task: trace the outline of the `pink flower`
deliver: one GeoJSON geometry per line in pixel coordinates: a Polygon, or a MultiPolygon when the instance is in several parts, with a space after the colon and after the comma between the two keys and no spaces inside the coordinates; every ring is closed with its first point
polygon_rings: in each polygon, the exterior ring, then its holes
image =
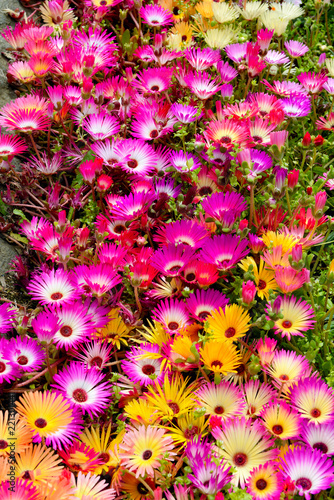
{"type": "Polygon", "coordinates": [[[243,282],[242,287],[242,299],[245,304],[250,305],[254,299],[256,294],[256,288],[255,283],[249,280],[247,283],[243,282]]]}

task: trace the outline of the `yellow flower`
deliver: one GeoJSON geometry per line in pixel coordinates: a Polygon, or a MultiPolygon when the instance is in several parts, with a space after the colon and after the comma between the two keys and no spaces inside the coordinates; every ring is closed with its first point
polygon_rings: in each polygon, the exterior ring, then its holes
{"type": "Polygon", "coordinates": [[[57,2],[57,9],[56,15],[52,10],[49,5],[52,2],[46,1],[40,8],[41,15],[45,24],[52,27],[57,28],[61,25],[70,20],[74,22],[78,19],[73,15],[73,10],[71,9],[67,0],[64,0],[64,2],[57,2]]]}
{"type": "Polygon", "coordinates": [[[181,37],[181,40],[182,46],[187,47],[191,44],[192,40],[193,32],[192,28],[189,24],[188,22],[180,21],[182,22],[177,22],[171,30],[170,33],[177,36],[181,37]]]}
{"type": "Polygon", "coordinates": [[[202,15],[202,17],[209,19],[213,17],[213,10],[212,8],[213,0],[204,0],[198,3],[197,3],[195,7],[196,11],[202,15]]]}
{"type": "Polygon", "coordinates": [[[193,412],[188,412],[183,416],[177,419],[177,422],[172,428],[168,427],[164,427],[169,431],[168,433],[172,438],[175,444],[180,444],[184,445],[193,438],[198,435],[205,436],[207,433],[207,428],[209,421],[203,416],[196,418],[193,412]]]}
{"type": "Polygon", "coordinates": [[[121,349],[121,343],[127,346],[127,339],[129,336],[130,329],[128,328],[119,314],[119,309],[114,307],[109,313],[110,321],[104,328],[99,330],[96,334],[97,338],[105,340],[112,343],[117,349],[121,349]]]}
{"type": "Polygon", "coordinates": [[[237,32],[228,27],[222,29],[208,29],[205,35],[205,41],[210,48],[217,49],[222,49],[236,40],[237,32]]]}
{"type": "Polygon", "coordinates": [[[61,460],[57,454],[51,449],[41,444],[32,446],[21,453],[16,455],[16,467],[15,471],[18,478],[31,481],[34,485],[58,478],[61,474],[63,466],[60,466],[61,460]]]}
{"type": "Polygon", "coordinates": [[[111,467],[115,468],[120,464],[120,460],[118,456],[119,445],[124,435],[125,431],[120,432],[113,441],[110,439],[111,433],[111,424],[109,424],[107,428],[102,427],[102,431],[99,426],[98,428],[91,427],[90,429],[86,428],[84,432],[79,437],[81,441],[91,448],[97,453],[99,453],[98,457],[103,463],[97,466],[94,470],[94,474],[100,475],[104,471],[108,471],[111,467]]]}
{"type": "Polygon", "coordinates": [[[275,290],[278,288],[275,279],[275,275],[274,271],[265,269],[264,266],[265,262],[261,257],[258,269],[255,260],[251,257],[247,257],[240,262],[239,266],[246,272],[248,272],[250,266],[254,266],[253,267],[252,271],[255,277],[255,282],[258,296],[262,299],[265,297],[268,301],[270,290],[275,290]]]}
{"type": "Polygon", "coordinates": [[[141,481],[127,472],[121,477],[121,488],[120,486],[121,491],[124,491],[129,494],[129,498],[132,500],[147,500],[149,491],[141,481]]]}
{"type": "Polygon", "coordinates": [[[205,346],[200,350],[201,358],[206,368],[215,373],[219,373],[225,375],[230,372],[236,372],[236,369],[240,363],[240,355],[234,345],[224,342],[217,342],[206,342],[205,346]]]}
{"type": "Polygon", "coordinates": [[[234,20],[239,17],[239,14],[235,8],[224,2],[220,3],[214,2],[212,4],[213,15],[217,22],[222,23],[226,23],[234,20]]]}
{"type": "Polygon", "coordinates": [[[333,259],[330,264],[329,268],[329,272],[330,276],[332,274],[334,274],[334,259],[333,259]]]}
{"type": "Polygon", "coordinates": [[[262,239],[267,248],[271,248],[275,247],[282,246],[282,253],[284,254],[293,248],[297,243],[297,239],[293,235],[277,232],[272,231],[268,231],[268,232],[262,235],[262,239]]]}
{"type": "Polygon", "coordinates": [[[157,414],[161,417],[170,419],[177,418],[183,415],[189,411],[194,407],[195,403],[193,399],[193,393],[196,387],[196,383],[189,383],[189,378],[183,379],[182,375],[178,373],[174,373],[170,379],[166,374],[164,381],[163,387],[156,383],[154,386],[148,386],[148,390],[146,396],[150,404],[157,410],[157,414]]]}
{"type": "Polygon", "coordinates": [[[124,408],[124,415],[133,421],[139,422],[140,424],[149,425],[153,424],[160,418],[156,410],[147,400],[143,399],[134,399],[126,404],[124,408]]]}
{"type": "Polygon", "coordinates": [[[10,453],[10,443],[15,437],[15,449],[16,453],[20,453],[30,446],[33,436],[31,431],[17,415],[15,417],[15,431],[12,431],[8,424],[8,411],[4,412],[0,411],[0,456],[8,457],[10,453]],[[15,433],[13,437],[13,432],[15,433]]]}
{"type": "Polygon", "coordinates": [[[6,457],[1,457],[0,455],[0,483],[7,480],[9,478],[7,477],[9,474],[9,467],[8,458],[6,457]]]}
{"type": "Polygon", "coordinates": [[[145,330],[141,332],[142,336],[149,342],[153,344],[157,344],[161,347],[164,344],[168,344],[171,338],[171,337],[159,322],[155,321],[154,320],[152,324],[149,320],[148,323],[148,327],[144,326],[141,327],[145,330]]]}
{"type": "Polygon", "coordinates": [[[207,319],[207,331],[211,334],[212,338],[221,342],[232,342],[236,339],[243,336],[248,331],[249,327],[250,315],[240,306],[236,304],[231,304],[233,305],[226,306],[224,311],[221,307],[212,313],[207,319]]]}

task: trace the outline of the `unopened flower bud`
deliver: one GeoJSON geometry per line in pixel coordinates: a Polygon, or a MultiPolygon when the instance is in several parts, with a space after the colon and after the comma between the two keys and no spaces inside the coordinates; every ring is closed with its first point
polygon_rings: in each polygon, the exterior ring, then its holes
{"type": "Polygon", "coordinates": [[[255,297],[256,293],[256,288],[255,283],[249,280],[249,281],[243,283],[242,286],[242,299],[245,304],[250,305],[253,301],[255,297]]]}
{"type": "Polygon", "coordinates": [[[302,146],[305,147],[309,147],[311,143],[312,139],[310,133],[308,132],[306,132],[302,141],[302,146]]]}

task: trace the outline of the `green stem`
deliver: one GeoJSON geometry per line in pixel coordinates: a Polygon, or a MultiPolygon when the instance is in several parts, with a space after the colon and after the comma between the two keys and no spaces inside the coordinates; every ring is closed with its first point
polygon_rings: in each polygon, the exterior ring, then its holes
{"type": "Polygon", "coordinates": [[[251,184],[250,189],[250,206],[249,223],[249,228],[251,229],[253,217],[254,211],[255,210],[254,203],[254,184],[251,184]]]}
{"type": "Polygon", "coordinates": [[[286,198],[287,204],[289,217],[293,216],[292,215],[290,200],[289,194],[288,187],[285,188],[286,198]]]}
{"type": "Polygon", "coordinates": [[[326,243],[328,237],[331,231],[331,229],[329,228],[325,236],[325,238],[319,251],[318,254],[317,258],[311,272],[311,277],[312,277],[319,263],[320,259],[321,256],[324,248],[324,243],[326,243]]]}

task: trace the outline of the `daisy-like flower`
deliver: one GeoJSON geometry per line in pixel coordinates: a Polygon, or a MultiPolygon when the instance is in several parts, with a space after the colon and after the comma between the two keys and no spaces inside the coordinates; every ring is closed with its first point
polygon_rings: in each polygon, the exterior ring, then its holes
{"type": "Polygon", "coordinates": [[[190,323],[189,315],[187,311],[184,303],[180,301],[171,299],[165,299],[165,301],[162,301],[153,309],[152,314],[154,319],[162,324],[168,333],[173,334],[177,333],[182,329],[188,326],[190,323]]]}
{"type": "Polygon", "coordinates": [[[90,499],[99,500],[112,500],[116,497],[116,492],[113,488],[109,488],[108,484],[105,480],[101,480],[99,476],[91,473],[85,474],[79,471],[77,477],[72,479],[72,488],[69,494],[73,494],[75,499],[82,500],[90,499]]]}
{"type": "Polygon", "coordinates": [[[304,44],[298,41],[291,40],[286,42],[285,41],[284,45],[287,51],[292,58],[295,58],[300,57],[306,54],[309,50],[309,48],[304,44]]]}
{"type": "Polygon", "coordinates": [[[220,23],[227,23],[233,21],[237,18],[239,17],[239,13],[236,8],[225,3],[214,3],[216,2],[212,3],[212,7],[214,18],[220,23]]]}
{"type": "Polygon", "coordinates": [[[156,199],[156,195],[153,193],[144,193],[140,192],[138,193],[134,193],[124,197],[112,208],[113,217],[125,220],[132,220],[136,219],[148,211],[148,210],[156,199]]]}
{"type": "Polygon", "coordinates": [[[38,300],[42,305],[51,304],[67,304],[80,297],[80,292],[76,287],[75,283],[71,275],[67,272],[61,269],[57,269],[35,275],[28,285],[28,289],[30,294],[34,300],[38,300]]]}
{"type": "Polygon", "coordinates": [[[240,365],[241,357],[234,345],[230,343],[213,341],[209,341],[205,343],[204,347],[200,349],[201,360],[204,364],[205,368],[215,373],[225,375],[236,372],[238,366],[240,365]]]}
{"type": "Polygon", "coordinates": [[[224,271],[233,267],[244,257],[249,253],[249,249],[247,249],[247,240],[240,240],[239,236],[228,234],[223,234],[218,236],[214,236],[211,240],[206,240],[203,245],[202,251],[200,254],[200,259],[210,264],[215,264],[219,270],[224,271]]]}
{"type": "Polygon", "coordinates": [[[310,422],[305,423],[302,429],[301,434],[301,440],[306,444],[312,448],[320,450],[323,453],[327,455],[334,455],[334,421],[332,420],[328,422],[318,425],[316,423],[310,422]]]}
{"type": "MultiPolygon", "coordinates": [[[[283,318],[276,320],[274,327],[276,333],[280,333],[282,337],[286,336],[290,340],[292,336],[303,336],[302,332],[315,328],[314,327],[315,322],[314,317],[314,312],[311,306],[306,302],[301,299],[297,300],[296,297],[284,295],[281,302],[281,308],[280,313],[283,314],[283,318]]],[[[272,307],[269,304],[267,310],[272,307]]],[[[269,317],[267,317],[268,321],[269,317]]]]}
{"type": "Polygon", "coordinates": [[[174,103],[171,107],[170,111],[174,116],[180,123],[185,124],[191,123],[201,118],[201,114],[198,113],[198,108],[194,107],[194,106],[177,103],[174,103]]]}
{"type": "Polygon", "coordinates": [[[256,19],[262,15],[262,14],[268,10],[268,5],[261,3],[263,2],[257,1],[251,1],[243,3],[243,8],[241,8],[237,6],[235,7],[236,9],[240,14],[243,18],[249,21],[255,19],[256,19]]]}
{"type": "Polygon", "coordinates": [[[290,62],[289,58],[286,56],[284,52],[281,52],[273,50],[268,50],[268,51],[264,58],[264,61],[269,64],[272,65],[277,64],[275,65],[285,64],[290,62]]]}
{"type": "Polygon", "coordinates": [[[26,144],[23,140],[18,137],[11,135],[0,135],[0,158],[7,161],[12,159],[16,155],[24,153],[28,149],[26,144]]]}
{"type": "Polygon", "coordinates": [[[107,427],[95,427],[85,428],[85,431],[80,436],[80,441],[95,451],[98,455],[99,465],[95,466],[94,473],[99,475],[103,473],[103,471],[108,471],[112,467],[117,467],[120,462],[118,455],[119,445],[123,438],[124,431],[120,432],[119,433],[116,438],[111,440],[111,432],[112,426],[110,423],[107,427]]]}
{"type": "Polygon", "coordinates": [[[272,401],[277,393],[272,387],[271,385],[264,383],[260,384],[259,380],[249,380],[242,388],[243,396],[245,400],[246,404],[246,415],[252,417],[259,415],[264,406],[271,401],[272,401]]]}
{"type": "MultiPolygon", "coordinates": [[[[0,460],[3,456],[7,461],[11,452],[11,448],[13,440],[13,437],[15,437],[15,453],[21,453],[26,449],[31,446],[32,434],[31,432],[19,418],[19,415],[15,414],[14,419],[9,420],[9,415],[8,411],[0,411],[0,460]],[[13,425],[16,428],[13,432],[13,425]]],[[[0,471],[0,481],[1,479],[1,469],[0,471]]]]}
{"type": "Polygon", "coordinates": [[[319,93],[322,89],[328,78],[326,74],[322,73],[317,73],[305,72],[307,73],[302,73],[297,77],[299,81],[307,91],[308,93],[313,94],[319,93]]]}
{"type": "Polygon", "coordinates": [[[157,230],[154,240],[159,244],[159,246],[184,244],[196,249],[200,248],[205,240],[209,237],[208,231],[194,220],[181,220],[169,223],[157,230]]]}
{"type": "Polygon", "coordinates": [[[309,98],[305,96],[298,94],[289,95],[291,96],[280,101],[282,105],[285,115],[289,117],[300,117],[307,116],[311,111],[311,102],[309,98]]]}
{"type": "Polygon", "coordinates": [[[127,338],[129,337],[129,333],[130,329],[127,327],[122,318],[119,314],[119,310],[117,308],[111,310],[108,315],[110,319],[104,327],[104,328],[95,332],[95,336],[99,339],[104,339],[114,345],[117,349],[121,349],[121,343],[127,346],[127,338]]]}
{"type": "Polygon", "coordinates": [[[210,457],[203,460],[198,458],[191,462],[190,462],[193,474],[188,475],[188,477],[195,487],[197,489],[202,493],[206,495],[212,495],[218,493],[224,486],[230,482],[230,473],[231,467],[223,460],[219,463],[216,461],[212,461],[210,457]]]}
{"type": "MultiPolygon", "coordinates": [[[[120,488],[122,492],[126,492],[132,500],[147,500],[149,491],[143,483],[138,479],[132,475],[125,471],[121,478],[120,488]]],[[[163,494],[168,495],[168,491],[163,494]]],[[[159,489],[157,487],[155,491],[159,489]]],[[[172,500],[176,500],[173,497],[172,500]]]]}
{"type": "Polygon", "coordinates": [[[151,259],[150,264],[156,269],[166,276],[179,276],[181,273],[185,265],[186,265],[194,258],[195,254],[195,249],[191,248],[191,247],[180,242],[177,246],[171,243],[159,250],[155,252],[151,259]]]}
{"type": "Polygon", "coordinates": [[[244,413],[245,403],[240,389],[232,383],[223,380],[218,386],[214,383],[208,383],[201,387],[196,393],[196,400],[198,404],[206,409],[206,414],[219,416],[224,420],[234,416],[242,415],[244,413]]]}
{"type": "Polygon", "coordinates": [[[261,418],[262,417],[264,426],[273,436],[283,440],[295,438],[299,435],[301,428],[301,418],[298,412],[292,408],[284,401],[273,400],[266,405],[260,413],[261,418]]]}
{"type": "Polygon", "coordinates": [[[45,359],[45,354],[42,348],[38,344],[35,339],[27,337],[22,338],[18,337],[10,340],[10,350],[8,356],[11,362],[15,363],[20,369],[24,372],[38,371],[41,367],[45,359]]]}
{"type": "MultiPolygon", "coordinates": [[[[232,43],[237,39],[237,32],[228,26],[224,28],[212,29],[208,29],[205,33],[204,39],[206,44],[213,49],[218,49],[222,50],[228,45],[232,43]]],[[[222,85],[221,89],[224,87],[222,85]]]]}
{"type": "Polygon", "coordinates": [[[72,362],[61,371],[54,376],[54,383],[51,385],[65,397],[74,407],[79,408],[84,412],[87,412],[90,417],[97,414],[110,405],[111,389],[110,383],[104,381],[104,374],[94,367],[90,369],[85,368],[80,362],[72,362]]]}
{"type": "Polygon", "coordinates": [[[244,336],[247,331],[248,331],[251,318],[247,311],[242,307],[236,304],[234,304],[225,306],[225,309],[219,308],[219,310],[212,312],[207,318],[207,330],[212,338],[221,342],[232,342],[240,337],[244,336]]]}
{"type": "MultiPolygon", "coordinates": [[[[274,356],[276,347],[277,345],[277,341],[268,337],[263,338],[259,339],[256,345],[256,349],[258,353],[259,358],[262,365],[270,364],[274,356]]],[[[279,311],[280,305],[280,300],[278,309],[279,311]]]]}
{"type": "Polygon", "coordinates": [[[54,1],[50,0],[44,2],[40,8],[41,15],[45,24],[52,27],[61,26],[69,21],[76,22],[76,17],[74,16],[73,9],[71,9],[67,0],[60,0],[54,1]]]}
{"type": "Polygon", "coordinates": [[[212,141],[220,145],[228,150],[233,148],[236,143],[240,146],[245,145],[247,140],[249,139],[249,132],[245,126],[232,120],[226,119],[224,120],[211,122],[209,128],[204,132],[204,136],[207,141],[212,141]]]}
{"type": "Polygon", "coordinates": [[[220,292],[216,290],[210,289],[206,290],[202,289],[194,292],[187,300],[186,305],[188,310],[192,317],[201,322],[206,321],[209,315],[213,313],[214,310],[219,309],[224,309],[229,301],[225,295],[220,292]]]}
{"type": "Polygon", "coordinates": [[[112,344],[108,344],[108,342],[98,341],[93,341],[90,343],[85,343],[85,346],[79,346],[80,352],[76,351],[72,351],[71,355],[83,363],[85,367],[90,368],[95,367],[101,370],[105,367],[106,363],[111,359],[112,344]]]}
{"type": "Polygon", "coordinates": [[[51,449],[40,443],[39,445],[31,446],[24,451],[16,455],[16,476],[21,479],[27,480],[36,485],[59,478],[64,467],[60,465],[61,461],[56,453],[51,449]]]}
{"type": "Polygon", "coordinates": [[[11,304],[10,304],[5,303],[0,305],[0,334],[4,334],[10,331],[13,327],[17,311],[11,304]]]}
{"type": "Polygon", "coordinates": [[[61,323],[57,315],[52,311],[45,310],[40,313],[32,320],[31,325],[34,331],[40,342],[52,343],[54,336],[61,326],[61,323]]]}
{"type": "Polygon", "coordinates": [[[165,375],[164,382],[163,384],[156,383],[147,387],[146,397],[149,403],[157,412],[157,416],[161,418],[166,418],[169,420],[173,420],[173,418],[178,418],[184,415],[193,409],[195,405],[193,394],[197,387],[197,383],[189,383],[189,378],[184,379],[180,373],[176,372],[171,375],[173,376],[165,375]]]}
{"type": "Polygon", "coordinates": [[[142,19],[144,23],[149,25],[153,27],[164,26],[168,25],[173,24],[173,17],[171,13],[167,10],[158,5],[147,5],[141,7],[139,12],[142,19]]]}
{"type": "Polygon", "coordinates": [[[162,383],[164,378],[165,373],[162,369],[162,359],[156,359],[159,352],[159,346],[155,344],[152,345],[144,342],[139,348],[132,347],[130,352],[125,353],[128,361],[123,361],[121,365],[124,372],[134,383],[138,383],[145,386],[152,384],[156,381],[158,383],[162,383]]]}
{"type": "Polygon", "coordinates": [[[274,386],[282,388],[283,384],[285,389],[290,387],[302,378],[310,375],[311,370],[307,359],[303,356],[297,355],[292,351],[279,350],[281,351],[276,351],[272,361],[269,366],[265,366],[264,369],[273,379],[274,386]]]}
{"type": "Polygon", "coordinates": [[[298,410],[302,418],[307,419],[309,423],[313,423],[317,425],[326,423],[333,420],[334,414],[334,392],[332,388],[328,387],[325,382],[315,376],[309,377],[304,372],[305,378],[299,381],[290,388],[289,395],[289,399],[292,406],[298,410]]]}
{"type": "Polygon", "coordinates": [[[267,462],[266,464],[262,464],[252,470],[246,484],[247,491],[251,496],[253,500],[279,500],[283,489],[283,478],[281,473],[276,469],[274,464],[267,462]]]}
{"type": "Polygon", "coordinates": [[[172,424],[174,427],[168,428],[169,432],[175,444],[184,446],[188,442],[189,442],[196,436],[203,436],[207,434],[208,419],[207,421],[204,416],[200,416],[194,415],[193,411],[187,413],[181,417],[177,419],[177,424],[172,424]]]}
{"type": "Polygon", "coordinates": [[[206,72],[189,72],[184,79],[185,83],[194,94],[201,100],[205,100],[209,98],[215,94],[221,89],[221,85],[219,84],[217,79],[211,79],[211,76],[206,72]]]}
{"type": "Polygon", "coordinates": [[[167,435],[165,430],[150,426],[141,426],[136,429],[129,429],[125,434],[120,445],[120,456],[125,467],[136,473],[136,477],[147,475],[151,477],[154,475],[154,469],[160,468],[162,457],[164,460],[173,461],[175,454],[173,441],[171,437],[167,435]]]}
{"type": "Polygon", "coordinates": [[[64,348],[67,350],[72,347],[74,348],[88,340],[90,338],[90,334],[94,331],[94,326],[88,313],[87,308],[80,301],[75,301],[70,304],[65,304],[60,308],[55,309],[55,312],[58,317],[61,324],[53,339],[58,348],[64,348]]]}
{"type": "Polygon", "coordinates": [[[146,425],[152,425],[160,419],[158,414],[158,410],[153,407],[146,399],[133,399],[124,406],[124,415],[128,418],[134,423],[137,423],[146,425]]]}
{"type": "Polygon", "coordinates": [[[212,50],[211,48],[187,48],[185,52],[184,51],[184,56],[186,59],[196,71],[202,71],[207,69],[211,67],[221,59],[220,52],[216,50],[212,50]]]}
{"type": "Polygon", "coordinates": [[[3,481],[0,485],[0,496],[2,500],[41,500],[40,490],[29,481],[19,479],[15,479],[13,482],[7,480],[3,481]]]}
{"type": "Polygon", "coordinates": [[[199,161],[196,156],[190,153],[185,153],[181,150],[179,151],[173,151],[170,155],[170,160],[171,164],[178,172],[185,173],[198,169],[201,165],[199,161]]]}
{"type": "Polygon", "coordinates": [[[150,145],[143,141],[137,140],[129,139],[123,142],[123,146],[126,153],[127,158],[121,166],[122,170],[127,171],[125,172],[136,174],[139,176],[145,176],[150,174],[155,171],[157,164],[158,159],[155,151],[150,145]]]}
{"type": "Polygon", "coordinates": [[[322,454],[320,450],[308,448],[299,448],[297,447],[288,451],[280,461],[280,463],[284,479],[288,479],[294,483],[296,490],[300,496],[305,496],[306,500],[310,500],[312,496],[330,487],[334,480],[334,467],[332,461],[327,456],[322,454]]]}
{"type": "Polygon", "coordinates": [[[251,470],[268,461],[275,459],[278,453],[276,449],[271,449],[274,443],[271,435],[263,431],[263,428],[259,421],[252,423],[252,419],[240,418],[232,418],[223,423],[223,428],[215,427],[212,430],[213,437],[223,443],[219,446],[219,454],[236,469],[231,482],[236,485],[240,484],[241,488],[244,488],[246,482],[250,475],[251,470]]]}
{"type": "Polygon", "coordinates": [[[118,133],[120,129],[120,125],[117,119],[113,116],[108,115],[105,113],[101,113],[97,114],[91,114],[83,120],[82,126],[85,131],[95,140],[103,140],[112,136],[114,136],[118,133]]]}
{"type": "Polygon", "coordinates": [[[171,81],[173,73],[173,68],[160,67],[162,68],[149,68],[138,73],[136,78],[132,82],[132,86],[136,88],[139,92],[156,94],[167,91],[171,85],[171,81]]]}
{"type": "Polygon", "coordinates": [[[293,94],[300,94],[307,95],[307,91],[302,85],[295,82],[287,81],[275,81],[271,84],[267,81],[263,80],[263,84],[273,92],[283,97],[289,96],[293,94]]]}
{"type": "MultiPolygon", "coordinates": [[[[5,382],[9,382],[15,379],[19,379],[21,376],[21,372],[18,367],[18,365],[14,362],[10,361],[5,357],[9,357],[9,353],[5,354],[4,353],[2,349],[4,345],[5,344],[2,344],[0,354],[0,384],[3,384],[5,382]]],[[[8,348],[9,347],[9,343],[8,342],[7,347],[8,348]]]]}
{"type": "Polygon", "coordinates": [[[334,79],[332,78],[328,78],[328,79],[324,85],[323,84],[323,89],[327,91],[330,95],[334,95],[334,79]]]}
{"type": "Polygon", "coordinates": [[[245,259],[243,259],[239,265],[245,272],[249,271],[250,266],[252,266],[252,272],[255,277],[255,282],[258,296],[262,299],[265,298],[268,300],[270,290],[276,290],[277,286],[274,278],[275,274],[272,270],[268,270],[264,268],[265,262],[261,257],[258,267],[255,261],[252,257],[248,257],[245,259]]]}
{"type": "Polygon", "coordinates": [[[255,120],[249,123],[248,128],[251,139],[254,143],[262,145],[266,145],[270,144],[270,133],[276,128],[276,124],[270,124],[268,120],[263,120],[260,118],[255,118],[255,120]]]}
{"type": "Polygon", "coordinates": [[[64,464],[71,470],[74,472],[81,471],[85,473],[95,471],[95,469],[101,465],[101,461],[98,457],[98,453],[97,453],[92,449],[84,443],[78,441],[74,441],[74,443],[64,451],[60,451],[58,452],[62,459],[64,464]]]}
{"type": "Polygon", "coordinates": [[[303,268],[301,271],[297,271],[290,267],[278,267],[275,272],[275,279],[277,284],[283,293],[289,293],[294,291],[302,287],[305,283],[309,281],[309,274],[306,269],[303,268]]]}
{"type": "Polygon", "coordinates": [[[230,213],[235,214],[236,217],[239,217],[243,211],[247,210],[247,204],[245,198],[241,194],[227,191],[226,193],[218,192],[219,193],[214,193],[209,197],[205,198],[202,202],[202,207],[205,213],[206,218],[212,218],[220,221],[226,212],[230,213]]]}
{"type": "Polygon", "coordinates": [[[120,276],[116,275],[113,266],[106,264],[98,264],[89,266],[83,265],[77,266],[75,269],[77,285],[82,294],[89,295],[93,295],[97,297],[101,297],[117,285],[122,281],[120,276]]]}
{"type": "Polygon", "coordinates": [[[9,130],[13,131],[17,131],[29,133],[35,130],[43,131],[47,130],[50,124],[49,118],[45,115],[43,111],[32,109],[30,110],[20,109],[14,111],[7,116],[3,117],[3,115],[0,119],[2,126],[9,130]]]}
{"type": "Polygon", "coordinates": [[[42,392],[27,392],[22,395],[16,405],[17,412],[22,421],[33,434],[33,441],[39,443],[44,439],[46,446],[51,446],[56,449],[60,449],[65,446],[69,446],[72,442],[82,430],[82,423],[77,411],[70,403],[67,399],[60,394],[52,393],[48,391],[42,392]]]}

